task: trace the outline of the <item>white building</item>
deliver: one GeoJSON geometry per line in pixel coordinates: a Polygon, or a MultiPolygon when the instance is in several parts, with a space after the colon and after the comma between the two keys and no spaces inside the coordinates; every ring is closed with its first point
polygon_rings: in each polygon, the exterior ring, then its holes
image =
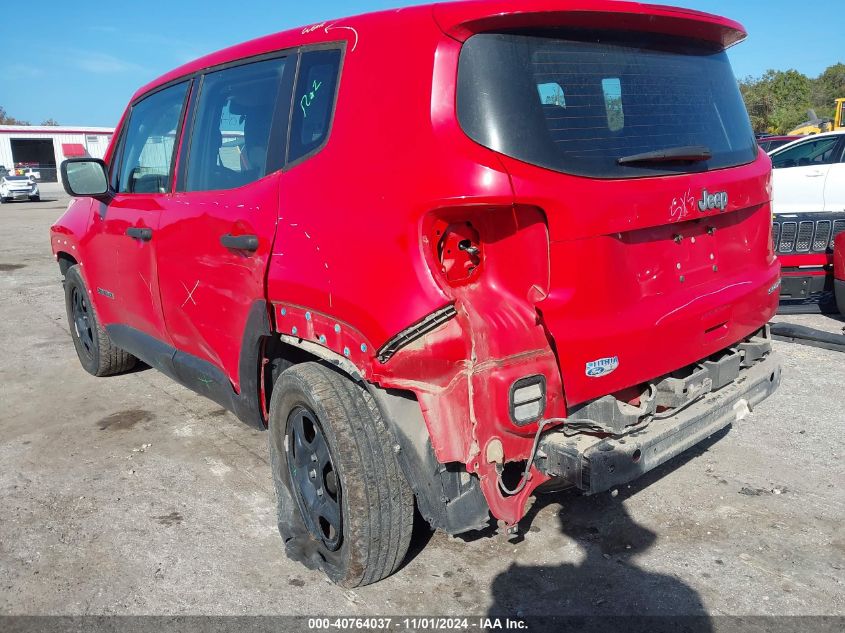
{"type": "Polygon", "coordinates": [[[9,169],[31,167],[40,174],[40,180],[46,182],[57,182],[57,167],[67,158],[90,156],[94,158],[103,158],[114,132],[113,128],[96,127],[38,126],[14,126],[0,125],[0,165],[9,169]]]}

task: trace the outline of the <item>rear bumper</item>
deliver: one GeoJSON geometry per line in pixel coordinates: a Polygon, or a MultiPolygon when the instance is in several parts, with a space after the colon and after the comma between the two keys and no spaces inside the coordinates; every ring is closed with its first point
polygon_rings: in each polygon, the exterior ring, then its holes
{"type": "Polygon", "coordinates": [[[822,268],[818,271],[808,272],[804,274],[786,271],[782,278],[781,285],[780,303],[778,312],[782,314],[824,313],[823,314],[835,313],[836,309],[831,278],[826,269],[822,268]]]}
{"type": "Polygon", "coordinates": [[[777,354],[771,353],[754,365],[741,371],[737,379],[723,388],[704,396],[701,400],[667,419],[656,420],[642,430],[633,432],[623,438],[603,439],[588,435],[566,436],[560,429],[544,434],[539,446],[537,467],[547,475],[565,480],[588,494],[596,494],[629,482],[656,468],[734,422],[743,420],[755,406],[776,391],[781,381],[781,367],[777,354]]]}

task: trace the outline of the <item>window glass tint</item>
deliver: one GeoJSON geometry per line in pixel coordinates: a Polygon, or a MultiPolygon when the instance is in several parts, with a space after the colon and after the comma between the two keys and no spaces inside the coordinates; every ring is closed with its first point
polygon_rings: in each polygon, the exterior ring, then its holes
{"type": "Polygon", "coordinates": [[[203,79],[188,156],[185,191],[224,190],[243,186],[267,176],[271,129],[286,58],[277,58],[235,67],[207,74],[203,79]]]}
{"type": "Polygon", "coordinates": [[[179,121],[188,85],[184,82],[153,94],[140,102],[132,108],[122,145],[122,152],[117,185],[119,193],[167,193],[170,189],[169,175],[179,121]]]}
{"type": "Polygon", "coordinates": [[[836,150],[840,137],[834,136],[802,143],[778,153],[772,156],[773,168],[781,168],[797,167],[829,164],[836,161],[836,150]]]}
{"type": "Polygon", "coordinates": [[[756,158],[758,150],[736,80],[725,52],[694,41],[650,34],[556,30],[551,32],[485,33],[471,37],[461,51],[458,85],[458,116],[464,131],[479,143],[520,160],[562,172],[600,178],[638,177],[718,169],[748,163],[756,158]],[[707,146],[713,157],[708,161],[694,162],[618,164],[619,159],[644,153],[687,146],[707,146]]]}
{"type": "Polygon", "coordinates": [[[332,118],[341,56],[340,49],[307,52],[303,54],[295,94],[288,158],[288,162],[293,162],[318,148],[324,141],[328,133],[332,118]]]}

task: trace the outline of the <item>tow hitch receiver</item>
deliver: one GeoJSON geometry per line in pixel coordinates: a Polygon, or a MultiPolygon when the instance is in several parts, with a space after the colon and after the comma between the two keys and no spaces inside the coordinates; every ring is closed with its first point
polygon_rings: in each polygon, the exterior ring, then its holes
{"type": "MultiPolygon", "coordinates": [[[[714,375],[706,377],[705,384],[713,389],[669,416],[650,416],[638,427],[631,427],[625,435],[575,434],[566,424],[541,436],[535,463],[538,469],[549,476],[565,480],[588,494],[596,494],[629,482],[661,465],[734,422],[743,420],[756,405],[774,392],[780,383],[781,369],[777,355],[770,352],[763,358],[755,357],[751,366],[740,369],[735,380],[718,388],[727,367],[739,361],[739,356],[719,365],[714,375]]],[[[752,358],[758,350],[754,346],[746,350],[752,358]]],[[[703,376],[697,376],[696,384],[701,384],[703,376]]]]}

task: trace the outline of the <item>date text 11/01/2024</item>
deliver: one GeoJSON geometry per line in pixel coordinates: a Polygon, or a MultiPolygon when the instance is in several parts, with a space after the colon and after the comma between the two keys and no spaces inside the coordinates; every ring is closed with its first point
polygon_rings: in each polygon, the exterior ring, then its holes
{"type": "Polygon", "coordinates": [[[424,617],[404,617],[400,618],[375,617],[371,618],[308,618],[308,629],[312,631],[347,630],[361,630],[440,631],[463,631],[472,630],[491,631],[495,630],[506,631],[528,630],[528,624],[521,619],[480,617],[476,618],[424,617]]]}

